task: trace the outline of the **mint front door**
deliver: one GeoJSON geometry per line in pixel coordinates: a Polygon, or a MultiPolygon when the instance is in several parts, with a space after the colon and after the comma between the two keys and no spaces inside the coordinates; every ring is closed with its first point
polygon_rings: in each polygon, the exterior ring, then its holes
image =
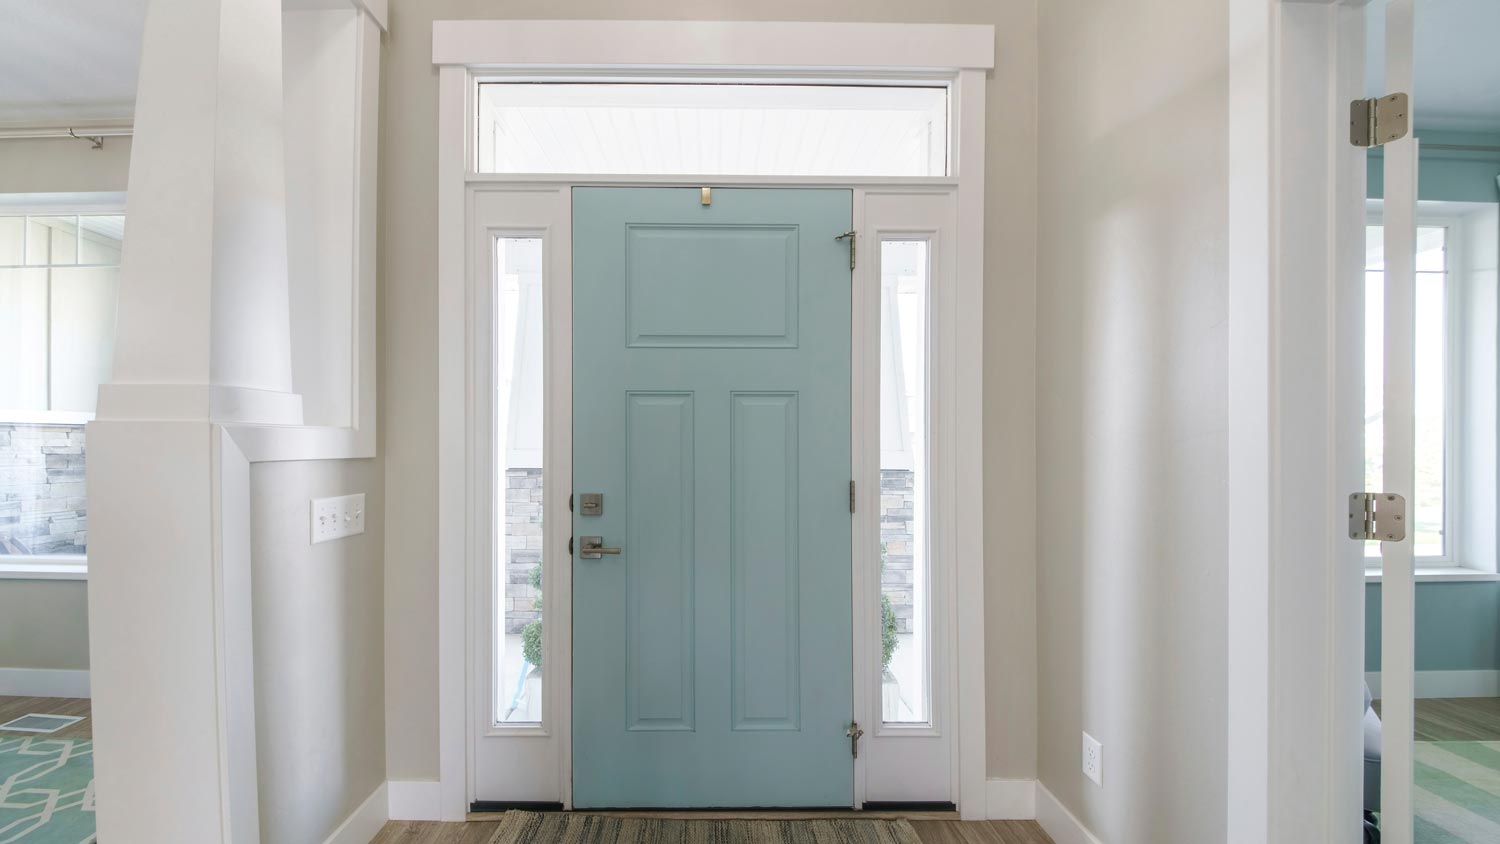
{"type": "Polygon", "coordinates": [[[835,239],[851,227],[851,193],[840,190],[715,189],[707,206],[697,188],[578,188],[573,191],[573,656],[573,802],[578,808],[673,807],[848,807],[853,801],[853,762],[847,731],[851,721],[850,359],[851,283],[848,242],[835,239]],[[602,494],[600,513],[584,512],[583,494],[602,494]],[[589,554],[586,543],[619,552],[589,554]]]}

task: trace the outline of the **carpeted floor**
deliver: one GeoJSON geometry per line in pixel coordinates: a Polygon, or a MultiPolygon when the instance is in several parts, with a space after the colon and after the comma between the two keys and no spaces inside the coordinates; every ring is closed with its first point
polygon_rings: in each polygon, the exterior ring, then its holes
{"type": "Polygon", "coordinates": [[[92,844],[95,840],[92,741],[44,736],[24,737],[0,734],[0,844],[92,844]]]}
{"type": "Polygon", "coordinates": [[[511,811],[506,813],[488,844],[922,844],[908,821],[843,818],[786,820],[757,820],[677,819],[511,811]]]}

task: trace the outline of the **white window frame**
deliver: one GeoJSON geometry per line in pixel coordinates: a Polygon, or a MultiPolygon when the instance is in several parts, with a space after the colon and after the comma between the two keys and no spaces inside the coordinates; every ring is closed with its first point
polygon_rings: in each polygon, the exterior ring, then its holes
{"type": "MultiPolygon", "coordinates": [[[[1465,256],[1461,219],[1446,213],[1423,212],[1419,207],[1416,222],[1417,228],[1440,228],[1444,230],[1445,321],[1444,412],[1444,553],[1440,556],[1414,556],[1417,577],[1424,581],[1497,580],[1500,574],[1473,559],[1463,542],[1468,520],[1475,518],[1472,504],[1465,497],[1465,473],[1468,464],[1462,425],[1464,376],[1469,366],[1463,316],[1465,307],[1465,256]]],[[[1366,581],[1381,582],[1384,558],[1366,553],[1364,557],[1366,581]]],[[[1374,200],[1366,219],[1366,225],[1383,225],[1383,216],[1374,200]]]]}
{"type": "MultiPolygon", "coordinates": [[[[124,193],[101,193],[15,195],[0,197],[0,216],[122,216],[126,214],[124,193]]],[[[53,555],[0,555],[0,579],[52,580],[86,580],[88,569],[87,555],[57,554],[53,555]]],[[[49,425],[77,425],[92,422],[94,414],[85,412],[45,410],[0,410],[0,419],[7,423],[49,425]]]]}
{"type": "MultiPolygon", "coordinates": [[[[467,397],[472,385],[471,286],[474,277],[468,216],[474,197],[484,191],[568,191],[574,185],[600,184],[892,188],[950,190],[954,206],[954,289],[950,341],[957,348],[982,348],[985,73],[994,66],[994,30],[988,25],[614,21],[439,21],[434,24],[434,63],[439,65],[439,593],[439,747],[438,818],[460,821],[472,799],[469,702],[472,570],[476,562],[466,459],[474,425],[467,397]],[[620,81],[646,78],[856,80],[942,80],[950,85],[950,175],[942,178],[863,179],[593,176],[485,174],[471,172],[475,79],[505,75],[552,79],[582,77],[620,81]]],[[[942,376],[953,383],[941,415],[951,440],[941,459],[948,462],[952,505],[945,517],[956,568],[953,590],[953,797],[965,819],[986,817],[983,597],[984,550],[981,531],[956,527],[982,524],[982,362],[977,354],[954,355],[942,376]]],[[[570,478],[572,469],[558,459],[570,451],[570,277],[559,277],[554,246],[547,318],[547,432],[551,446],[544,470],[548,477],[570,478]]],[[[570,712],[566,642],[553,635],[549,649],[548,709],[570,712]]],[[[566,565],[549,568],[544,614],[552,630],[568,623],[566,565]]],[[[564,806],[571,802],[569,718],[559,716],[549,728],[561,769],[557,785],[564,806]]],[[[547,521],[545,560],[559,563],[571,524],[555,515],[547,521]]],[[[867,697],[856,695],[856,716],[866,715],[867,697]]],[[[863,664],[856,639],[856,684],[863,664]]],[[[856,763],[856,792],[861,789],[861,767],[856,763]]],[[[868,636],[878,642],[878,627],[871,623],[868,636]]],[[[549,492],[567,486],[548,480],[549,492]]],[[[549,494],[548,514],[559,513],[549,494]]]]}

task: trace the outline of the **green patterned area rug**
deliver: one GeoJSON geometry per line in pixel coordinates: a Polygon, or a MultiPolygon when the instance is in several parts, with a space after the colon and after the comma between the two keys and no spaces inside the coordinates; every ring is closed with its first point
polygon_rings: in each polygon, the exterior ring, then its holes
{"type": "Polygon", "coordinates": [[[94,795],[92,741],[0,735],[0,844],[92,844],[95,840],[94,795]]]}
{"type": "Polygon", "coordinates": [[[1500,842],[1500,742],[1417,742],[1415,752],[1415,844],[1479,844],[1483,842],[1500,842]]]}

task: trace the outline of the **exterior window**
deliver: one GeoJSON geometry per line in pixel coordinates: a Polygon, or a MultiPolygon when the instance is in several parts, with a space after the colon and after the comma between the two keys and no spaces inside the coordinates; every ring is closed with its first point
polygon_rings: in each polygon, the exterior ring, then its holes
{"type": "Polygon", "coordinates": [[[4,215],[0,211],[0,557],[82,555],[86,553],[86,512],[84,486],[84,423],[93,416],[98,385],[108,378],[112,361],[118,278],[124,218],[118,215],[4,215]]]}
{"type": "MultiPolygon", "coordinates": [[[[1415,558],[1430,565],[1453,561],[1450,526],[1454,509],[1449,472],[1452,356],[1448,321],[1450,288],[1446,227],[1423,225],[1417,231],[1413,321],[1415,353],[1414,363],[1415,481],[1411,519],[1415,558]]],[[[1377,224],[1367,226],[1365,313],[1365,490],[1382,490],[1384,403],[1383,363],[1384,293],[1383,228],[1377,224]]],[[[1366,558],[1380,557],[1379,542],[1367,542],[1366,558]]]]}
{"type": "Polygon", "coordinates": [[[542,719],[543,595],[546,585],[543,579],[543,380],[542,239],[533,237],[500,237],[495,240],[496,289],[495,394],[496,516],[498,550],[496,584],[497,615],[495,724],[540,723],[542,719]]]}
{"type": "Polygon", "coordinates": [[[928,334],[930,241],[914,240],[883,240],[880,245],[881,304],[880,353],[880,479],[882,718],[886,723],[926,724],[931,722],[931,572],[928,507],[930,481],[928,451],[928,334]]]}
{"type": "Polygon", "coordinates": [[[523,173],[930,177],[948,174],[948,90],[944,87],[729,84],[623,84],[486,82],[479,84],[476,167],[484,173],[523,173]]]}

